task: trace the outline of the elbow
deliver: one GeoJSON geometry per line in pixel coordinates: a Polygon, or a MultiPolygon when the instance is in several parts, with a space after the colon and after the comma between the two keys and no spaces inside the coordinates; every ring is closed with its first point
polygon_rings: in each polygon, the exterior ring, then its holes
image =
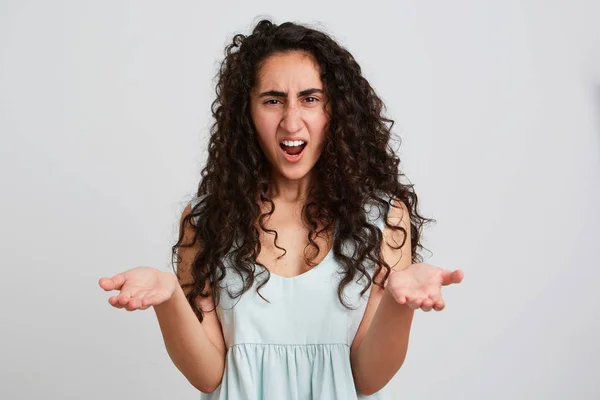
{"type": "Polygon", "coordinates": [[[219,387],[220,383],[221,382],[204,382],[200,383],[196,383],[198,384],[192,383],[192,384],[197,390],[205,394],[209,394],[213,392],[219,387]]]}
{"type": "Polygon", "coordinates": [[[367,377],[362,377],[362,379],[355,375],[355,387],[358,393],[364,396],[369,396],[375,394],[385,386],[386,382],[382,382],[381,379],[370,379],[367,377]]]}
{"type": "Polygon", "coordinates": [[[386,373],[382,371],[376,371],[371,370],[369,374],[362,375],[358,374],[355,375],[355,387],[358,393],[364,396],[370,396],[382,390],[392,379],[403,364],[403,359],[399,366],[393,368],[393,370],[386,373]]]}
{"type": "Polygon", "coordinates": [[[376,393],[383,388],[383,386],[379,387],[378,385],[374,385],[362,384],[361,386],[357,385],[356,388],[359,393],[363,396],[370,396],[376,393]]]}
{"type": "Polygon", "coordinates": [[[193,372],[188,374],[184,374],[190,384],[201,393],[208,394],[215,392],[220,386],[224,376],[225,369],[223,364],[219,365],[213,364],[214,369],[203,369],[195,368],[193,372]]]}
{"type": "Polygon", "coordinates": [[[214,377],[213,379],[207,379],[207,376],[199,377],[193,380],[189,380],[193,387],[199,391],[205,394],[209,394],[215,391],[220,386],[223,376],[222,372],[218,377],[214,377]]]}
{"type": "Polygon", "coordinates": [[[356,391],[363,396],[370,396],[375,394],[384,388],[390,380],[383,381],[379,380],[378,382],[363,382],[356,385],[356,391]]]}

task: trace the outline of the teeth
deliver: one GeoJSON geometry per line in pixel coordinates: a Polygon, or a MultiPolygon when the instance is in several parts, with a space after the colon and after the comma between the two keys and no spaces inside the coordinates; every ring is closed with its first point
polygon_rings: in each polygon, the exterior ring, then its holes
{"type": "Polygon", "coordinates": [[[289,147],[294,146],[299,146],[306,143],[303,141],[298,140],[296,141],[291,141],[285,140],[281,142],[284,144],[284,145],[289,147]]]}

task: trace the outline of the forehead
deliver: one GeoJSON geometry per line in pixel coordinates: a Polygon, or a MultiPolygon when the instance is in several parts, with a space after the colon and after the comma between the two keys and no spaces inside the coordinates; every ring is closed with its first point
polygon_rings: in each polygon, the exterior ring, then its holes
{"type": "Polygon", "coordinates": [[[319,67],[312,55],[308,53],[299,51],[292,51],[294,52],[277,53],[270,56],[263,62],[257,73],[257,87],[264,89],[281,89],[289,86],[304,87],[314,87],[321,88],[321,83],[319,67]]]}

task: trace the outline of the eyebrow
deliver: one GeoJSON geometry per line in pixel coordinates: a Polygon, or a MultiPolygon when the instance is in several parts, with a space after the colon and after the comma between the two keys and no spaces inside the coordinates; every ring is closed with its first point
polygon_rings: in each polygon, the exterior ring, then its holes
{"type": "MultiPolygon", "coordinates": [[[[280,91],[274,90],[270,90],[260,94],[259,97],[273,96],[276,97],[287,97],[287,93],[280,91]]],[[[298,97],[300,97],[316,93],[323,93],[323,89],[312,88],[311,89],[307,89],[299,92],[297,94],[298,97]]]]}

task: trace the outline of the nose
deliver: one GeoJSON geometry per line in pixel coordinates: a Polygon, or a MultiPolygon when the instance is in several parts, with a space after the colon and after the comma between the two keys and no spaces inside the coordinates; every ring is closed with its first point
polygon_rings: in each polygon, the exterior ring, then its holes
{"type": "Polygon", "coordinates": [[[302,118],[301,111],[296,104],[288,104],[285,108],[281,123],[280,124],[281,128],[290,133],[298,132],[302,127],[302,118]]]}

